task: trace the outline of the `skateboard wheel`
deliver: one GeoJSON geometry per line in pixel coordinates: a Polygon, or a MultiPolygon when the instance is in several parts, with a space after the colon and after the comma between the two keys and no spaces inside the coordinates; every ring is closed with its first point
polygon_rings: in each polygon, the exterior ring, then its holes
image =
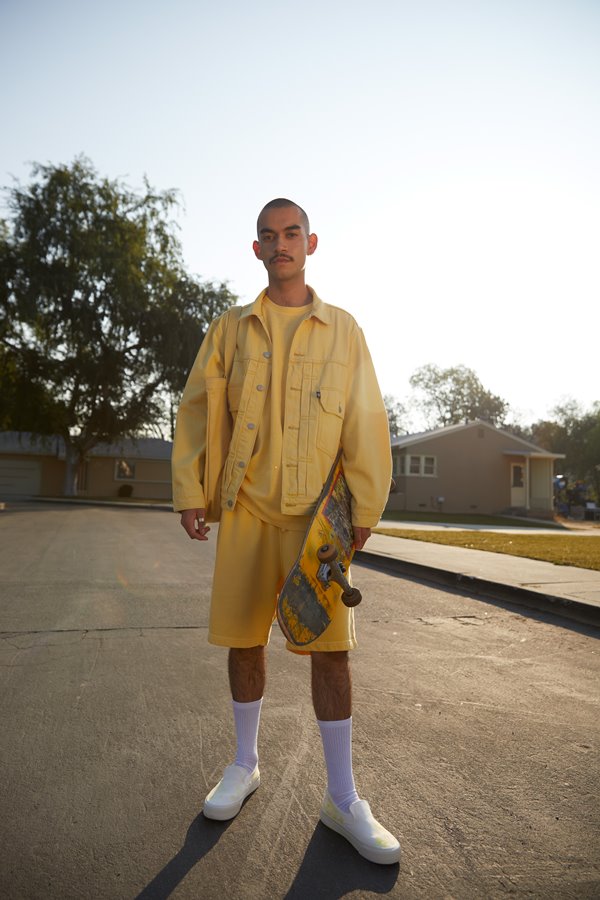
{"type": "Polygon", "coordinates": [[[359,589],[355,588],[351,588],[350,592],[343,591],[341,596],[344,604],[348,607],[354,607],[361,603],[362,595],[359,589]]]}
{"type": "Polygon", "coordinates": [[[329,563],[335,560],[337,556],[336,550],[334,546],[330,544],[324,544],[317,550],[317,555],[319,562],[324,563],[329,563]]]}

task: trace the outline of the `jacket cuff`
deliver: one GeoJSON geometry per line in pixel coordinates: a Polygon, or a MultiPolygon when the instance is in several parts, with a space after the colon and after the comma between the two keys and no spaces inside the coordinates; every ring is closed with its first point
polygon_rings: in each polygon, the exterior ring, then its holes
{"type": "Polygon", "coordinates": [[[382,514],[372,509],[356,508],[352,512],[352,523],[353,527],[367,528],[371,529],[377,526],[381,519],[382,514]]]}
{"type": "Polygon", "coordinates": [[[180,512],[187,509],[203,509],[206,507],[206,503],[204,493],[202,492],[192,495],[174,495],[173,500],[173,511],[180,512]]]}

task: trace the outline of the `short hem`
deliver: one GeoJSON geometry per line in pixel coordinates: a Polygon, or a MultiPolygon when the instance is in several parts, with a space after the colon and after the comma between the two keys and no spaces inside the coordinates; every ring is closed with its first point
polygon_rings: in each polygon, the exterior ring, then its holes
{"type": "Polygon", "coordinates": [[[213,645],[225,647],[232,649],[247,649],[258,646],[265,646],[269,645],[270,635],[264,641],[258,640],[232,638],[211,634],[209,631],[208,638],[208,642],[213,645]]]}
{"type": "MultiPolygon", "coordinates": [[[[313,652],[331,652],[348,651],[356,649],[358,644],[356,640],[348,640],[344,641],[322,643],[313,648],[310,644],[302,646],[293,645],[290,641],[286,641],[286,649],[298,655],[309,655],[313,652]]],[[[317,641],[312,643],[317,643],[317,641]]]]}

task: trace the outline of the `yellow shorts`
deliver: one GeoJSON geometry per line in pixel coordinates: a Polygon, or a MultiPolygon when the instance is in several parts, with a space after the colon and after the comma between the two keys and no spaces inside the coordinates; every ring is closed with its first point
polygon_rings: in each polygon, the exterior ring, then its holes
{"type": "MultiPolygon", "coordinates": [[[[211,602],[208,641],[214,644],[227,647],[244,648],[267,645],[275,618],[278,594],[299,553],[304,536],[303,532],[284,530],[257,519],[238,503],[232,512],[223,512],[219,527],[211,602]]],[[[353,610],[340,602],[331,623],[320,637],[302,650],[286,641],[287,648],[298,653],[309,653],[313,651],[337,651],[354,649],[356,645],[353,610]]]]}

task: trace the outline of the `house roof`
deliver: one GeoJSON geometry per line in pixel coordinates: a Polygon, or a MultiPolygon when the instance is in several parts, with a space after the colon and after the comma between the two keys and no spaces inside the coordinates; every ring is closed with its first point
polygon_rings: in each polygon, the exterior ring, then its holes
{"type": "MultiPolygon", "coordinates": [[[[140,437],[135,439],[125,438],[112,444],[102,443],[95,446],[87,455],[93,457],[100,457],[138,459],[169,460],[171,456],[172,442],[160,438],[140,437]]],[[[42,436],[27,432],[10,432],[0,432],[0,454],[4,455],[13,453],[41,456],[53,456],[61,459],[65,459],[65,446],[63,438],[57,435],[47,436],[42,436]]]]}
{"type": "Polygon", "coordinates": [[[449,434],[474,428],[485,428],[497,433],[504,435],[512,441],[515,441],[523,447],[519,450],[507,448],[503,453],[514,455],[516,451],[522,455],[541,458],[564,458],[564,454],[558,454],[550,452],[518,436],[498,428],[482,420],[474,420],[464,423],[446,426],[428,431],[400,436],[392,438],[391,443],[392,448],[407,448],[413,445],[435,440],[445,437],[449,434]]]}
{"type": "Polygon", "coordinates": [[[120,442],[112,444],[101,443],[97,445],[90,451],[89,456],[143,459],[165,460],[171,458],[172,448],[172,442],[160,438],[141,437],[134,439],[124,439],[120,442]]]}

